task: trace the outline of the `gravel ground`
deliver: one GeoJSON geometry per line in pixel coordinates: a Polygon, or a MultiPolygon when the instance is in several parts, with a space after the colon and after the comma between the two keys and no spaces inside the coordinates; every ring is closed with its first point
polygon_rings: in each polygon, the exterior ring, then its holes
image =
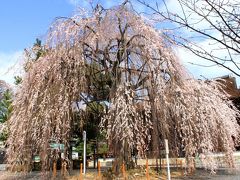
{"type": "MultiPolygon", "coordinates": [[[[195,171],[194,175],[190,175],[182,177],[174,178],[171,179],[178,180],[187,180],[185,179],[194,180],[240,180],[240,170],[233,170],[229,171],[229,170],[224,169],[223,170],[219,170],[216,174],[212,175],[207,171],[203,170],[199,170],[195,171]]],[[[0,180],[40,180],[45,179],[47,180],[52,178],[50,173],[46,173],[44,174],[40,172],[37,172],[37,171],[25,174],[21,173],[13,173],[5,171],[0,171],[0,180]]],[[[96,175],[96,170],[91,169],[87,171],[88,173],[88,178],[85,179],[91,179],[92,176],[93,177],[94,177],[94,172],[96,175]],[[89,174],[93,174],[90,176],[89,175],[89,174]]],[[[71,174],[73,177],[75,174],[75,177],[78,176],[79,172],[78,170],[74,170],[71,174]]],[[[63,179],[60,172],[58,172],[58,175],[56,179],[63,179]]],[[[153,179],[157,179],[155,178],[150,178],[153,179]]],[[[96,178],[92,178],[93,179],[95,179],[96,178]]]]}
{"type": "Polygon", "coordinates": [[[195,171],[194,175],[190,175],[179,178],[172,178],[178,180],[183,180],[187,179],[191,180],[240,180],[240,170],[232,170],[222,169],[217,171],[216,174],[211,174],[209,173],[211,172],[199,169],[196,171],[195,171]]]}

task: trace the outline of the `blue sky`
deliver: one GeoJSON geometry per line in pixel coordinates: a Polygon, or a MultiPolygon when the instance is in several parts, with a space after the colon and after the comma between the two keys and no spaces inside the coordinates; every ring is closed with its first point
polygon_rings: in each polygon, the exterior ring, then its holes
{"type": "MultiPolygon", "coordinates": [[[[42,38],[46,33],[50,25],[56,17],[61,16],[71,16],[74,12],[76,6],[87,7],[88,4],[86,0],[5,0],[1,1],[0,10],[0,74],[0,79],[6,80],[9,83],[13,83],[13,76],[18,74],[16,64],[18,62],[21,60],[22,53],[25,48],[31,47],[34,42],[36,38],[42,38]]],[[[195,57],[181,49],[178,49],[177,52],[182,60],[184,64],[195,77],[198,78],[202,75],[209,78],[229,74],[229,72],[223,69],[215,67],[211,68],[203,68],[190,65],[187,61],[201,61],[195,57]],[[191,57],[191,60],[188,58],[191,57]]],[[[94,1],[102,4],[105,8],[108,8],[115,4],[123,2],[123,0],[101,0],[97,1],[94,1]]],[[[175,4],[173,0],[167,0],[173,9],[175,4]]],[[[134,7],[143,12],[144,7],[139,5],[134,7]]]]}
{"type": "Polygon", "coordinates": [[[9,52],[21,50],[25,47],[29,47],[34,42],[37,37],[43,36],[46,32],[48,27],[54,19],[55,17],[60,16],[68,16],[72,14],[73,8],[71,4],[64,0],[9,0],[1,2],[0,11],[0,25],[1,29],[0,34],[0,51],[8,53],[9,52]]]}
{"type": "Polygon", "coordinates": [[[66,0],[8,0],[6,1],[1,1],[0,10],[0,74],[0,78],[8,82],[9,83],[13,83],[13,76],[18,74],[13,68],[17,62],[21,60],[22,53],[24,49],[30,47],[34,43],[36,38],[42,38],[46,33],[49,26],[56,16],[69,16],[73,13],[74,6],[66,0]]]}

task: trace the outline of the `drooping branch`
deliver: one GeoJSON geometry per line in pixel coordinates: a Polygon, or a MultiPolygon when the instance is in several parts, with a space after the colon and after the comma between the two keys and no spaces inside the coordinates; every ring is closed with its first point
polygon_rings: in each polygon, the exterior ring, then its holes
{"type": "Polygon", "coordinates": [[[179,12],[172,12],[168,6],[168,2],[163,1],[165,9],[159,7],[160,2],[156,2],[157,6],[150,5],[147,1],[141,0],[136,0],[145,6],[154,13],[154,20],[159,22],[166,21],[173,24],[173,28],[166,27],[166,35],[171,42],[179,45],[189,50],[199,57],[211,62],[216,65],[223,67],[230,71],[239,77],[239,63],[238,61],[240,52],[239,45],[240,40],[239,33],[239,14],[240,8],[239,3],[231,2],[222,0],[218,1],[209,1],[201,0],[197,1],[183,0],[179,0],[175,3],[182,10],[179,12]],[[201,45],[204,39],[206,41],[206,45],[201,45]],[[168,33],[174,31],[174,36],[168,33]],[[192,37],[187,34],[193,34],[192,37]]]}

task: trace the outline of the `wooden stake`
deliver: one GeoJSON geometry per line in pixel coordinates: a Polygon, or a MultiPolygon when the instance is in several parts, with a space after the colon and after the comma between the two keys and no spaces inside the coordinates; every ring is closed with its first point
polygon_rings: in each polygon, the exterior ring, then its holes
{"type": "Polygon", "coordinates": [[[63,164],[63,176],[65,177],[66,176],[67,168],[67,163],[65,161],[63,164]]]}
{"type": "Polygon", "coordinates": [[[67,172],[67,162],[63,162],[61,166],[61,175],[65,177],[67,172]]]}
{"type": "Polygon", "coordinates": [[[181,171],[181,175],[184,176],[183,167],[183,163],[181,159],[180,161],[181,171]]]}
{"type": "Polygon", "coordinates": [[[146,179],[149,180],[150,180],[149,176],[149,172],[148,159],[146,159],[146,179]]]}
{"type": "Polygon", "coordinates": [[[63,177],[63,161],[61,164],[61,174],[63,177]]]}
{"type": "Polygon", "coordinates": [[[194,174],[195,166],[194,158],[191,158],[191,174],[193,175],[194,174]]]}
{"type": "Polygon", "coordinates": [[[55,179],[57,174],[56,162],[54,162],[53,165],[53,179],[55,179]]]}
{"type": "Polygon", "coordinates": [[[178,171],[178,159],[176,157],[176,168],[178,171]]]}
{"type": "Polygon", "coordinates": [[[196,168],[196,162],[194,158],[193,160],[193,174],[195,172],[196,168]]]}
{"type": "Polygon", "coordinates": [[[100,162],[101,161],[98,161],[98,175],[99,179],[101,175],[100,162]]]}
{"type": "Polygon", "coordinates": [[[122,170],[123,178],[126,179],[125,164],[123,162],[122,166],[122,170]]]}
{"type": "Polygon", "coordinates": [[[112,172],[114,172],[114,161],[112,159],[112,172]]]}
{"type": "Polygon", "coordinates": [[[79,179],[82,180],[82,174],[83,164],[81,162],[80,167],[80,172],[79,179]]]}

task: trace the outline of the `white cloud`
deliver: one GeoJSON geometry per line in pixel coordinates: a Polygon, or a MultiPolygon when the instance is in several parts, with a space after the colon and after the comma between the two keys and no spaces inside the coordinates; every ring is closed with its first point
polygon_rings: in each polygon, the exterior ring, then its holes
{"type": "Polygon", "coordinates": [[[78,9],[80,7],[86,9],[87,9],[91,8],[91,4],[92,0],[67,0],[68,3],[75,7],[75,9],[78,9]]]}
{"type": "Polygon", "coordinates": [[[13,84],[14,82],[14,76],[19,75],[19,74],[21,70],[21,63],[23,52],[21,51],[15,51],[10,53],[0,52],[0,79],[5,81],[8,83],[13,84]]]}
{"type": "Polygon", "coordinates": [[[116,5],[120,5],[124,0],[67,0],[68,3],[74,6],[75,6],[75,8],[79,7],[87,9],[91,9],[91,5],[92,3],[94,7],[96,4],[100,4],[105,8],[111,8],[111,7],[116,5]]]}

